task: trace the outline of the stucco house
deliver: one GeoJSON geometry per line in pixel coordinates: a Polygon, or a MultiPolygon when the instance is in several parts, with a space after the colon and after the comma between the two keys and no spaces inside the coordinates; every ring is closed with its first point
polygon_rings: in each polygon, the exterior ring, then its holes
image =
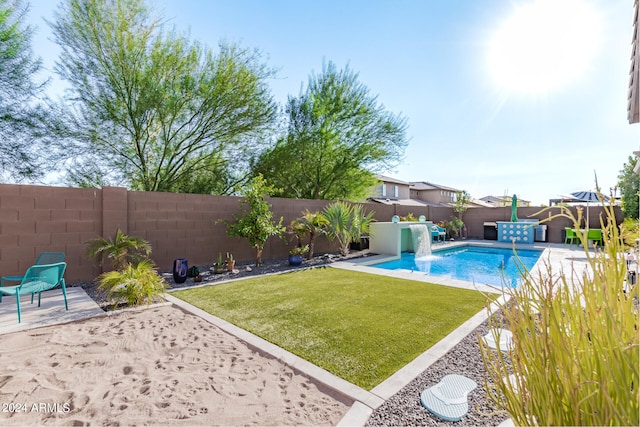
{"type": "MultiPolygon", "coordinates": [[[[407,182],[383,175],[376,175],[379,180],[379,184],[375,187],[369,200],[379,203],[386,204],[394,204],[406,206],[425,206],[450,207],[455,203],[457,195],[461,190],[424,181],[417,181],[407,182]]],[[[478,200],[473,199],[470,204],[470,207],[479,206],[490,207],[490,205],[478,200]]]]}

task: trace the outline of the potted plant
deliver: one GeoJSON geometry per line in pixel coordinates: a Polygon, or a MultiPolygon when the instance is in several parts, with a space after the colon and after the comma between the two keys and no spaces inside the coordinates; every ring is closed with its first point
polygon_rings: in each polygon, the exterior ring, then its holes
{"type": "Polygon", "coordinates": [[[235,260],[232,253],[227,252],[226,255],[226,266],[228,271],[233,271],[235,267],[235,260]]]}
{"type": "Polygon", "coordinates": [[[292,266],[298,266],[302,264],[303,255],[309,251],[309,245],[302,246],[297,246],[289,251],[289,264],[292,266]]]}
{"type": "Polygon", "coordinates": [[[213,267],[214,274],[220,274],[225,272],[225,264],[223,260],[222,255],[220,252],[216,262],[214,262],[213,267]]]}

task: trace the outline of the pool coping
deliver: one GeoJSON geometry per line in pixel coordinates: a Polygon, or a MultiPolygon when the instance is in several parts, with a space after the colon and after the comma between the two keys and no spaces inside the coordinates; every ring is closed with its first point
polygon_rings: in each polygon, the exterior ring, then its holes
{"type": "MultiPolygon", "coordinates": [[[[473,290],[477,290],[483,292],[500,294],[503,292],[501,287],[466,281],[444,276],[436,276],[428,275],[418,271],[412,271],[399,269],[395,270],[388,270],[370,266],[378,263],[392,261],[400,259],[400,257],[395,255],[374,255],[367,257],[341,261],[332,264],[332,266],[348,270],[364,272],[373,274],[447,286],[473,290]]],[[[478,240],[466,240],[462,241],[447,242],[436,244],[434,252],[468,246],[499,248],[504,249],[513,249],[514,245],[510,243],[497,242],[493,241],[490,242],[478,240]]],[[[515,244],[515,250],[540,250],[542,253],[530,271],[535,277],[543,264],[543,261],[548,255],[549,244],[515,244]]]]}

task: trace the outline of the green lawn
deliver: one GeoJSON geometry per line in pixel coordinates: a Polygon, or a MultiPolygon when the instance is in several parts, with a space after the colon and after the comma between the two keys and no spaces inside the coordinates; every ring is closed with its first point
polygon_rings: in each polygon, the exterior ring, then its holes
{"type": "Polygon", "coordinates": [[[371,389],[433,345],[484,307],[487,296],[475,291],[325,267],[283,274],[255,278],[223,284],[175,292],[175,296],[257,335],[367,390],[371,389]]]}

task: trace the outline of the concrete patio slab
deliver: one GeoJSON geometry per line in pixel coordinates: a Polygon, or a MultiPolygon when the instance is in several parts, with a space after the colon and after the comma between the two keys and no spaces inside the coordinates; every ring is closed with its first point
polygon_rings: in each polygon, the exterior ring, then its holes
{"type": "Polygon", "coordinates": [[[21,313],[22,321],[18,324],[17,310],[15,297],[4,295],[0,304],[0,335],[23,330],[66,323],[98,316],[105,316],[106,314],[86,293],[81,287],[68,287],[67,292],[67,298],[69,310],[65,310],[64,299],[60,288],[41,293],[41,307],[37,307],[37,294],[32,305],[30,295],[21,296],[21,313]]]}

